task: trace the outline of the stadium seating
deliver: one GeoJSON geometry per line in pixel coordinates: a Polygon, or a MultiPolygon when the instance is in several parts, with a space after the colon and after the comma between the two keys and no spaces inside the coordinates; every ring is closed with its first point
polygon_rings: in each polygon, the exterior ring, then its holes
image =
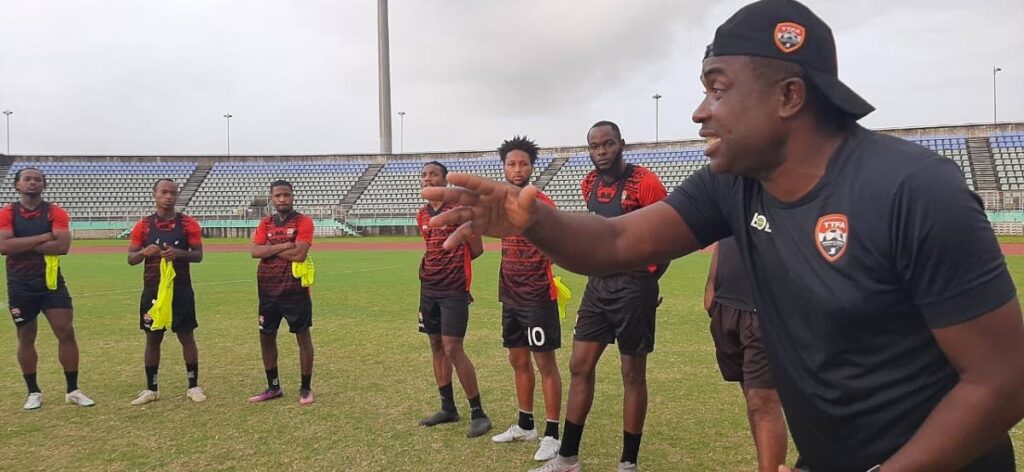
{"type": "MultiPolygon", "coordinates": [[[[185,211],[199,218],[213,221],[255,217],[268,192],[268,183],[279,178],[295,184],[297,209],[315,217],[329,220],[342,215],[340,204],[369,166],[368,162],[328,159],[316,161],[298,160],[236,159],[216,162],[198,186],[185,211]]],[[[155,178],[168,177],[183,185],[196,169],[196,162],[141,162],[71,158],[67,161],[30,159],[15,161],[8,173],[8,184],[18,169],[29,166],[42,168],[49,178],[48,199],[63,205],[80,221],[131,221],[152,210],[151,188],[155,178]]],[[[414,160],[390,160],[361,193],[350,195],[348,201],[355,200],[347,215],[361,221],[406,221],[422,207],[419,176],[422,164],[435,157],[427,153],[414,160]]],[[[658,175],[669,192],[694,172],[708,164],[699,140],[665,144],[657,149],[631,150],[624,155],[627,162],[643,165],[658,175]]],[[[984,185],[997,185],[1005,194],[986,197],[997,202],[1005,195],[1013,196],[1024,190],[1024,132],[996,132],[987,137],[995,173],[995,182],[983,181],[984,185]]],[[[975,169],[984,176],[989,162],[971,154],[979,152],[978,142],[956,135],[919,137],[912,131],[896,130],[889,133],[927,147],[957,163],[969,188],[975,189],[975,169]]],[[[569,158],[542,189],[565,211],[587,211],[579,189],[582,179],[594,167],[585,151],[569,158]]],[[[502,167],[496,153],[490,152],[466,158],[457,157],[442,159],[451,171],[472,173],[503,181],[502,167]]],[[[543,155],[535,165],[534,180],[540,178],[555,158],[543,155]]],[[[18,195],[8,186],[8,201],[13,201],[18,195]]],[[[203,176],[205,169],[195,176],[203,176]]],[[[1005,205],[989,208],[1002,209],[1005,205]]]]}
{"type": "Polygon", "coordinates": [[[962,137],[931,137],[927,138],[912,138],[908,140],[929,148],[940,154],[953,160],[961,169],[966,183],[970,189],[974,190],[974,179],[972,173],[971,163],[967,147],[966,139],[962,137]]]}
{"type": "Polygon", "coordinates": [[[369,165],[365,162],[333,161],[295,163],[273,162],[219,162],[214,165],[188,206],[188,212],[197,217],[232,217],[244,215],[245,210],[259,197],[266,197],[269,193],[269,185],[273,180],[283,179],[292,183],[295,189],[295,209],[311,213],[313,208],[336,207],[369,165]]]}
{"type": "Polygon", "coordinates": [[[182,186],[196,167],[196,162],[97,162],[75,161],[47,162],[16,161],[10,169],[7,178],[7,201],[16,201],[19,195],[13,188],[13,179],[16,172],[24,167],[37,167],[47,175],[47,187],[45,198],[64,207],[75,220],[123,219],[133,221],[153,211],[152,187],[157,178],[170,178],[182,186]]]}
{"type": "MultiPolygon", "coordinates": [[[[385,215],[415,215],[425,203],[420,196],[420,173],[425,160],[415,161],[392,161],[385,166],[357,201],[349,213],[354,216],[385,215]]],[[[503,180],[503,169],[497,155],[487,157],[461,160],[451,160],[443,162],[450,172],[463,172],[476,174],[497,180],[503,180]]],[[[542,156],[536,161],[533,177],[535,181],[551,163],[552,157],[542,156]]]]}
{"type": "Polygon", "coordinates": [[[1024,190],[1024,132],[1014,134],[997,134],[989,137],[989,144],[991,148],[993,161],[999,182],[1000,190],[1024,190]]]}

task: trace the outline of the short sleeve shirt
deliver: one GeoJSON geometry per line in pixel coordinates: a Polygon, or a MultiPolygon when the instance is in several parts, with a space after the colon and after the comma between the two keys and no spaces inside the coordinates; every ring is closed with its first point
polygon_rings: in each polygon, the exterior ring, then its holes
{"type": "MultiPolygon", "coordinates": [[[[515,306],[535,306],[547,303],[557,298],[557,290],[554,285],[550,259],[546,256],[523,236],[509,236],[502,239],[502,256],[499,274],[499,301],[515,306]]],[[[545,204],[555,208],[555,203],[545,194],[538,192],[537,198],[545,204]]]]}
{"type": "MultiPolygon", "coordinates": [[[[291,261],[275,256],[261,259],[257,269],[257,282],[259,297],[263,300],[273,300],[284,301],[300,299],[309,295],[309,288],[301,286],[301,281],[292,275],[291,261]]],[[[252,240],[254,244],[261,245],[269,244],[273,245],[291,242],[304,242],[312,247],[314,230],[314,224],[312,219],[305,215],[297,212],[293,212],[284,218],[276,214],[265,217],[259,223],[252,240]]]]}
{"type": "Polygon", "coordinates": [[[453,225],[434,227],[429,226],[429,222],[432,217],[454,208],[451,204],[446,203],[435,210],[429,203],[421,208],[417,216],[417,222],[425,244],[425,252],[419,268],[419,276],[421,283],[421,290],[424,294],[439,297],[460,295],[469,292],[472,279],[471,253],[468,244],[463,244],[452,250],[444,250],[443,243],[458,227],[453,225]]]}
{"type": "Polygon", "coordinates": [[[686,180],[665,200],[676,209],[703,245],[733,235],[751,281],[767,350],[793,437],[810,470],[865,470],[881,462],[905,444],[959,378],[929,330],[965,322],[1000,307],[1015,297],[1015,289],[980,199],[967,188],[956,163],[916,144],[856,127],[828,162],[826,173],[806,195],[794,202],[777,201],[754,179],[710,173],[707,167],[686,180]]]}

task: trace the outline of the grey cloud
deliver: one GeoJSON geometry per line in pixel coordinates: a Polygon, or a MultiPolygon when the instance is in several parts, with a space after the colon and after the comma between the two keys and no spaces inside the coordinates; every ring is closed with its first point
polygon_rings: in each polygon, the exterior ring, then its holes
{"type": "MultiPolygon", "coordinates": [[[[33,0],[0,0],[0,107],[12,108],[12,151],[30,153],[223,153],[225,112],[232,112],[232,149],[239,153],[373,152],[377,147],[376,7],[374,1],[186,0],[171,2],[33,0]]],[[[513,133],[528,133],[546,145],[579,143],[592,120],[615,118],[632,141],[654,139],[652,93],[661,92],[661,139],[695,136],[689,114],[702,97],[696,78],[703,47],[711,40],[715,27],[746,2],[742,0],[716,2],[656,0],[514,0],[504,1],[448,0],[390,0],[393,111],[404,110],[406,150],[489,149],[513,133]]],[[[841,76],[879,109],[864,122],[871,126],[911,126],[991,119],[991,66],[1000,64],[1000,118],[1024,120],[1024,46],[1024,13],[1013,0],[966,2],[959,0],[808,0],[809,5],[833,26],[839,42],[841,76]]],[[[395,149],[400,130],[395,116],[395,149]]]]}

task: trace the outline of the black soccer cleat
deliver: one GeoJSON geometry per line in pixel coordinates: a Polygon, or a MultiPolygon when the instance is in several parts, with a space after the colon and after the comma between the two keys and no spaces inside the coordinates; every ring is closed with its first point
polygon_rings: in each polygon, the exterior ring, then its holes
{"type": "Polygon", "coordinates": [[[450,423],[459,421],[460,418],[457,412],[452,412],[444,410],[441,410],[436,413],[423,419],[419,423],[419,425],[429,427],[444,423],[450,423]]]}
{"type": "Polygon", "coordinates": [[[487,416],[478,418],[472,420],[470,428],[467,434],[467,437],[472,438],[478,437],[484,435],[492,429],[492,422],[487,416]]]}

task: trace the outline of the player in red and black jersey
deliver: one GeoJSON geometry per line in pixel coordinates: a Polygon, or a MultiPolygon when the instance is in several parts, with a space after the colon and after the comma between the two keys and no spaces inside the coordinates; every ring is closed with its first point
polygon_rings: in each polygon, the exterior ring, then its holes
{"type": "Polygon", "coordinates": [[[191,283],[190,264],[201,262],[203,257],[201,227],[193,217],[176,212],[175,206],[178,194],[178,185],[172,179],[160,179],[154,184],[153,195],[157,212],[138,221],[132,231],[127,263],[134,266],[144,261],[143,280],[143,289],[140,300],[139,326],[146,334],[144,361],[147,386],[130,404],[139,406],[159,399],[158,374],[162,342],[166,329],[151,330],[153,320],[149,313],[156,300],[161,277],[161,259],[171,262],[175,271],[172,304],[172,329],[181,344],[188,382],[187,397],[196,402],[206,401],[206,397],[202,388],[198,386],[198,350],[193,333],[198,326],[195,307],[195,298],[191,283]]]}
{"type": "Polygon", "coordinates": [[[312,304],[309,287],[303,287],[300,280],[292,275],[292,263],[305,261],[313,241],[314,225],[311,218],[294,210],[293,205],[293,187],[288,181],[278,180],[270,184],[270,200],[277,212],[261,220],[254,234],[251,249],[251,257],[260,259],[257,274],[259,301],[259,325],[261,352],[266,373],[268,387],[265,391],[248,399],[252,404],[281,397],[283,393],[278,374],[278,355],[276,337],[282,318],[287,320],[290,332],[294,333],[298,342],[301,374],[300,404],[307,405],[313,403],[311,385],[314,351],[310,329],[312,325],[312,304]]]}
{"type": "MultiPolygon", "coordinates": [[[[491,429],[491,424],[482,407],[475,368],[463,348],[468,323],[471,277],[471,260],[484,253],[481,237],[470,238],[469,242],[447,251],[442,246],[445,240],[455,231],[455,227],[429,227],[428,223],[431,217],[452,209],[452,205],[429,201],[417,215],[417,222],[426,245],[426,251],[420,264],[419,273],[421,284],[419,314],[419,331],[428,335],[432,354],[433,370],[441,398],[441,410],[419,422],[423,427],[459,421],[452,385],[453,366],[470,404],[472,419],[468,437],[479,437],[491,429]]],[[[446,187],[447,168],[441,163],[434,161],[424,165],[421,171],[421,187],[446,187]]]]}
{"type": "MultiPolygon", "coordinates": [[[[574,342],[570,365],[571,384],[568,397],[565,429],[559,456],[552,460],[571,465],[577,458],[583,427],[593,401],[596,365],[608,344],[618,342],[624,388],[623,411],[623,447],[619,469],[635,467],[647,408],[646,357],[654,349],[655,315],[659,300],[658,280],[665,266],[648,266],[602,277],[589,277],[574,328],[574,342]]],[[[668,193],[655,173],[643,167],[626,163],[623,157],[625,142],[616,123],[601,121],[592,126],[587,136],[591,159],[595,167],[582,181],[582,193],[590,212],[606,218],[616,217],[661,201],[668,193]]]]}
{"type": "MultiPolygon", "coordinates": [[[[491,439],[495,442],[504,443],[513,441],[538,439],[533,412],[535,378],[531,352],[540,372],[545,404],[545,428],[535,460],[547,461],[555,457],[559,447],[559,427],[562,384],[555,352],[561,345],[561,332],[557,300],[557,290],[553,281],[551,261],[523,236],[509,236],[502,239],[502,256],[499,277],[499,298],[503,305],[502,320],[503,345],[509,350],[509,359],[514,371],[519,410],[517,423],[491,439]]],[[[527,138],[517,136],[504,142],[498,150],[506,180],[513,185],[524,187],[530,183],[538,153],[537,145],[527,138]]],[[[538,192],[537,199],[554,208],[554,202],[545,194],[538,192]]]]}
{"type": "Polygon", "coordinates": [[[36,373],[38,357],[35,347],[38,314],[43,311],[58,341],[58,358],[64,369],[67,386],[66,402],[84,406],[96,404],[78,389],[79,352],[74,330],[72,302],[62,274],[57,270],[56,285],[51,289],[46,280],[47,265],[46,256],[67,254],[71,243],[69,216],[62,208],[41,198],[46,186],[45,175],[37,168],[24,168],[15,173],[15,187],[21,199],[0,209],[0,253],[6,256],[8,301],[11,315],[16,326],[18,341],[17,357],[29,392],[24,408],[29,410],[41,407],[42,394],[36,380],[36,373]]]}

